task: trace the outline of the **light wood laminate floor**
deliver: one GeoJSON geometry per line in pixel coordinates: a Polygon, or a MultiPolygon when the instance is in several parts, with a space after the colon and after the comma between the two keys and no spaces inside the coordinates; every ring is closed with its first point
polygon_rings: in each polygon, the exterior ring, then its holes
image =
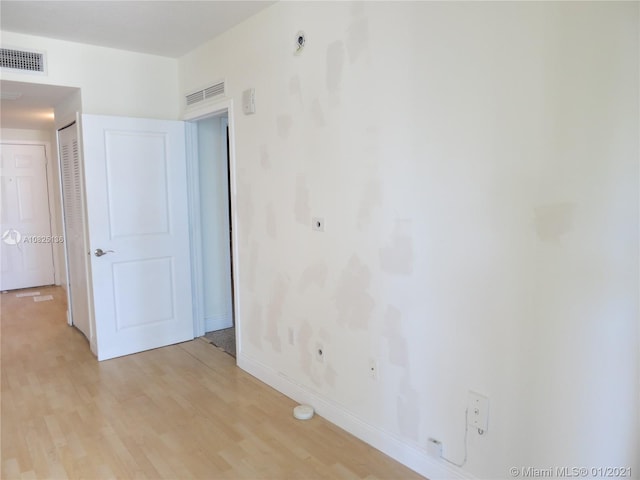
{"type": "Polygon", "coordinates": [[[2,293],[1,298],[1,478],[6,479],[24,478],[55,479],[61,478],[274,479],[332,478],[357,479],[391,478],[404,479],[423,478],[320,417],[304,422],[292,418],[294,402],[237,368],[233,358],[202,340],[198,340],[99,363],[93,356],[83,335],[66,324],[64,291],[58,287],[38,288],[42,295],[54,295],[54,301],[34,302],[31,297],[16,298],[16,292],[2,293]]]}

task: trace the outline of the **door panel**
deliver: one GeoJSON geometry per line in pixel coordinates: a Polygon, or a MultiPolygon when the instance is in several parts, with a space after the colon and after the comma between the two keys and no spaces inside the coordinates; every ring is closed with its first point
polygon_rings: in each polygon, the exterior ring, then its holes
{"type": "Polygon", "coordinates": [[[83,139],[84,143],[87,211],[91,252],[100,249],[108,253],[100,256],[90,255],[97,338],[98,358],[102,360],[193,339],[193,327],[188,218],[184,123],[179,122],[87,115],[83,115],[83,139]]]}
{"type": "Polygon", "coordinates": [[[116,328],[119,330],[151,324],[170,323],[175,316],[175,311],[173,287],[171,280],[175,277],[171,258],[160,258],[114,264],[113,272],[114,280],[114,292],[116,300],[116,328]],[[157,294],[158,291],[168,293],[160,298],[157,294]],[[145,305],[145,310],[140,310],[137,305],[145,305]]]}
{"type": "Polygon", "coordinates": [[[169,158],[166,146],[166,135],[162,133],[141,133],[135,136],[126,132],[108,131],[105,136],[105,141],[108,159],[107,174],[110,230],[111,238],[144,235],[163,235],[169,233],[167,174],[169,158]],[[127,196],[121,195],[122,191],[139,192],[141,178],[145,182],[144,197],[139,197],[133,205],[127,196]],[[131,162],[131,157],[136,160],[131,162]]]}
{"type": "Polygon", "coordinates": [[[2,191],[2,202],[0,206],[0,233],[2,237],[0,244],[0,259],[1,265],[0,290],[9,290],[54,284],[54,270],[47,177],[45,148],[41,145],[1,144],[0,179],[2,191]]]}

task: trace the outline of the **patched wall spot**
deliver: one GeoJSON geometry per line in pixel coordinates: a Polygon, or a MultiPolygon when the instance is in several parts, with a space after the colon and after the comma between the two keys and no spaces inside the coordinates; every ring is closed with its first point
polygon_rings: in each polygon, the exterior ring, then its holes
{"type": "Polygon", "coordinates": [[[388,343],[388,354],[390,363],[404,368],[408,367],[408,362],[407,343],[402,334],[402,314],[396,307],[389,306],[385,314],[385,318],[383,334],[388,343]]]}
{"type": "Polygon", "coordinates": [[[311,370],[313,358],[312,347],[310,343],[313,333],[313,331],[309,323],[305,319],[300,325],[298,329],[297,342],[301,368],[303,372],[310,376],[311,376],[311,370]]]}
{"type": "Polygon", "coordinates": [[[317,97],[313,102],[311,108],[311,117],[316,127],[324,127],[326,123],[323,110],[317,97]]]}
{"type": "Polygon", "coordinates": [[[336,376],[337,378],[337,373],[331,366],[327,366],[324,373],[324,379],[327,384],[332,387],[335,386],[336,376]]]}
{"type": "Polygon", "coordinates": [[[253,215],[254,211],[253,206],[253,199],[250,186],[243,182],[238,182],[237,208],[238,218],[238,232],[241,243],[248,244],[250,232],[253,225],[253,215]]]}
{"type": "Polygon", "coordinates": [[[309,223],[311,216],[309,204],[309,191],[306,182],[305,176],[299,173],[296,179],[296,186],[294,208],[294,215],[297,222],[307,226],[309,223]]]}
{"type": "Polygon", "coordinates": [[[279,115],[276,120],[277,131],[280,138],[284,139],[288,138],[293,122],[290,115],[279,115]]]}
{"type": "Polygon", "coordinates": [[[275,211],[273,205],[270,201],[267,206],[266,217],[265,216],[266,222],[266,230],[269,237],[276,240],[277,234],[277,223],[275,211]]]}
{"type": "Polygon", "coordinates": [[[374,208],[382,204],[382,190],[379,181],[374,180],[367,183],[359,206],[357,217],[357,225],[360,230],[363,230],[368,227],[371,221],[371,214],[374,208]]]}
{"type": "Polygon", "coordinates": [[[420,405],[420,396],[418,391],[411,387],[408,376],[401,381],[400,390],[397,401],[397,413],[399,429],[404,436],[416,441],[419,439],[419,430],[421,414],[420,405]]]}
{"type": "Polygon", "coordinates": [[[359,58],[362,53],[368,49],[369,45],[369,31],[368,22],[365,17],[361,17],[351,23],[347,31],[347,50],[349,57],[350,63],[354,63],[359,58]]]}
{"type": "Polygon", "coordinates": [[[263,328],[262,327],[262,308],[260,304],[256,302],[253,302],[250,312],[249,321],[251,325],[248,329],[248,335],[250,343],[258,349],[262,349],[262,339],[261,337],[263,328]]]}
{"type": "Polygon", "coordinates": [[[327,49],[327,59],[326,74],[327,90],[331,93],[337,93],[340,87],[342,80],[344,60],[344,46],[342,41],[337,41],[330,44],[327,49]]]}
{"type": "Polygon", "coordinates": [[[266,312],[266,331],[265,338],[272,346],[276,352],[281,352],[282,341],[279,335],[279,324],[283,316],[284,305],[289,286],[282,274],[276,278],[272,285],[271,297],[266,312]]]}
{"type": "Polygon", "coordinates": [[[571,203],[559,203],[538,207],[534,209],[534,223],[536,232],[539,239],[544,242],[558,242],[562,236],[566,234],[572,230],[575,211],[575,204],[571,203]]]}
{"type": "Polygon", "coordinates": [[[247,287],[250,291],[254,291],[255,286],[257,269],[257,265],[259,257],[259,249],[260,247],[258,242],[254,240],[251,243],[249,258],[248,267],[247,283],[247,287]]]}
{"type": "Polygon", "coordinates": [[[388,273],[409,275],[413,272],[413,242],[411,234],[411,221],[398,219],[395,224],[394,230],[389,241],[386,246],[380,249],[380,264],[382,269],[388,273]]]}
{"type": "Polygon", "coordinates": [[[368,290],[371,280],[372,275],[368,267],[362,263],[356,255],[353,255],[342,273],[338,282],[338,286],[335,296],[336,307],[339,313],[338,322],[342,324],[346,324],[350,327],[358,329],[365,329],[371,317],[375,304],[373,297],[369,294],[368,290]]]}
{"type": "Polygon", "coordinates": [[[328,272],[328,268],[325,262],[307,267],[302,273],[298,286],[299,293],[304,293],[310,286],[314,285],[319,288],[323,288],[325,284],[328,272]]]}
{"type": "Polygon", "coordinates": [[[267,170],[271,168],[271,164],[266,144],[261,146],[260,158],[261,166],[266,170],[267,170]]]}
{"type": "Polygon", "coordinates": [[[289,85],[289,91],[292,96],[297,96],[299,101],[302,106],[303,100],[302,92],[301,83],[300,79],[298,75],[295,75],[290,78],[289,85]]]}

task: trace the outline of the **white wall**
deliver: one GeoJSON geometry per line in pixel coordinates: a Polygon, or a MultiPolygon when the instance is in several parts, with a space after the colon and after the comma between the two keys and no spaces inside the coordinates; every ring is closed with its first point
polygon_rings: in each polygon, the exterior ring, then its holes
{"type": "MultiPolygon", "coordinates": [[[[49,199],[51,215],[51,221],[52,235],[57,236],[63,235],[61,205],[58,178],[59,177],[58,168],[57,143],[54,129],[48,130],[40,130],[18,129],[2,128],[0,131],[0,139],[4,142],[11,142],[37,144],[41,144],[45,145],[48,162],[47,171],[49,190],[49,199]]],[[[63,286],[66,290],[66,267],[64,257],[64,245],[60,243],[55,243],[52,245],[53,251],[53,257],[55,276],[55,284],[63,286]]]]}
{"type": "Polygon", "coordinates": [[[47,38],[2,31],[1,38],[3,46],[36,50],[46,52],[47,68],[47,75],[13,72],[5,69],[2,73],[3,80],[77,87],[82,88],[82,104],[84,113],[167,119],[176,119],[179,111],[180,101],[177,85],[177,61],[174,59],[47,38]]]}
{"type": "Polygon", "coordinates": [[[639,389],[638,4],[606,2],[475,3],[327,3],[280,2],[180,59],[180,91],[186,92],[223,77],[236,106],[235,123],[238,237],[240,365],[300,399],[311,399],[325,415],[432,478],[454,475],[441,460],[430,460],[424,453],[429,436],[443,441],[445,454],[456,462],[463,458],[464,418],[468,390],[473,389],[490,397],[490,424],[485,436],[470,430],[464,476],[508,479],[510,466],[630,466],[638,476],[639,389]],[[255,86],[257,114],[244,117],[240,107],[242,90],[255,86]],[[309,39],[302,55],[293,55],[296,31],[304,29],[309,39]],[[326,232],[317,234],[309,228],[312,215],[326,218],[326,232]],[[379,361],[378,380],[369,378],[369,359],[379,361]],[[324,364],[315,360],[316,345],[324,346],[324,364]],[[289,343],[289,328],[295,333],[295,346],[289,343]]]}
{"type": "Polygon", "coordinates": [[[0,136],[3,141],[19,141],[42,142],[51,142],[51,132],[46,130],[15,129],[11,128],[0,128],[0,136]]]}

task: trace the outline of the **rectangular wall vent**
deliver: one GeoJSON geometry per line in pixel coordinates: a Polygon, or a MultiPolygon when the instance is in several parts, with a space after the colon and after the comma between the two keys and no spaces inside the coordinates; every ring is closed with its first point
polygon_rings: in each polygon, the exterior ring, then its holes
{"type": "Polygon", "coordinates": [[[43,53],[13,49],[4,48],[0,48],[0,67],[18,70],[32,72],[45,73],[45,58],[43,53]]]}
{"type": "Polygon", "coordinates": [[[209,99],[216,97],[221,96],[225,94],[225,82],[223,81],[189,94],[185,96],[187,107],[209,99]]]}

